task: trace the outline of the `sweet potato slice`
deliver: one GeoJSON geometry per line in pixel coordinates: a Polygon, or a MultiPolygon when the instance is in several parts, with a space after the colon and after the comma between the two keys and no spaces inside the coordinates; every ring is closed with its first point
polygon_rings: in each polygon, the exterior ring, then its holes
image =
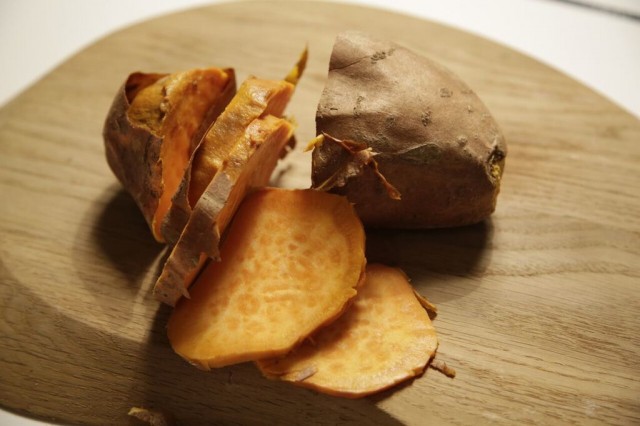
{"type": "Polygon", "coordinates": [[[156,240],[162,242],[161,225],[195,148],[205,131],[229,102],[235,91],[235,76],[231,69],[207,68],[169,74],[132,73],[117,93],[106,120],[103,132],[108,163],[116,176],[138,204],[156,240]]]}
{"type": "Polygon", "coordinates": [[[220,169],[196,204],[184,229],[177,243],[173,248],[154,287],[154,294],[157,299],[173,306],[181,296],[188,296],[187,289],[208,258],[208,253],[218,254],[218,244],[223,233],[246,193],[255,188],[267,185],[271,174],[293,134],[293,125],[287,120],[269,115],[251,122],[220,169]]]}
{"type": "Polygon", "coordinates": [[[174,351],[198,367],[206,369],[285,354],[315,330],[337,318],[356,294],[365,267],[363,226],[346,198],[314,190],[293,190],[265,188],[248,195],[237,212],[221,249],[222,261],[209,263],[196,280],[190,299],[180,299],[168,322],[168,336],[174,351]]]}
{"type": "Polygon", "coordinates": [[[163,225],[163,233],[169,242],[173,243],[177,241],[190,218],[193,208],[225,161],[235,145],[242,142],[246,138],[245,131],[253,120],[270,115],[281,117],[288,102],[294,90],[294,85],[284,80],[266,80],[255,78],[248,78],[240,87],[238,91],[225,110],[207,131],[201,144],[195,152],[178,190],[174,196],[171,208],[163,225]]]}
{"type": "Polygon", "coordinates": [[[317,108],[316,125],[317,135],[325,134],[325,143],[316,145],[313,154],[312,177],[313,185],[347,196],[354,204],[365,226],[395,228],[424,228],[458,226],[480,222],[495,210],[507,148],[502,132],[483,102],[461,79],[440,65],[397,44],[379,40],[355,30],[339,34],[334,45],[329,66],[328,79],[317,108]],[[351,141],[363,145],[363,149],[349,152],[331,141],[351,141]],[[376,162],[369,162],[370,167],[362,167],[361,155],[365,148],[370,150],[376,162]],[[390,196],[386,182],[396,189],[399,196],[390,196]],[[345,169],[346,160],[355,164],[345,169]],[[358,172],[344,175],[345,170],[358,172]]]}
{"type": "Polygon", "coordinates": [[[353,303],[339,319],[320,330],[303,344],[285,357],[257,361],[258,367],[266,377],[287,381],[333,395],[352,398],[362,397],[390,387],[422,373],[437,349],[438,343],[435,330],[426,311],[416,297],[407,277],[401,270],[378,264],[369,264],[366,269],[366,278],[353,303]]]}

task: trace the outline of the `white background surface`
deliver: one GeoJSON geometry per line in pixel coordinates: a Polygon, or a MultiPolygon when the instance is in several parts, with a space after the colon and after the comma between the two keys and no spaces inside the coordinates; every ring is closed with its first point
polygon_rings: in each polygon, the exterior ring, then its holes
{"type": "MultiPolygon", "coordinates": [[[[426,0],[419,1],[398,0],[351,0],[351,2],[407,13],[449,25],[489,38],[527,54],[562,71],[606,96],[640,118],[640,18],[640,0],[580,0],[585,4],[635,15],[635,19],[565,2],[549,0],[426,0]]],[[[99,38],[121,28],[161,14],[217,1],[189,0],[0,0],[0,106],[6,103],[66,59],[99,38]]],[[[32,425],[41,424],[0,410],[0,425],[32,425]]]]}
{"type": "MultiPolygon", "coordinates": [[[[640,118],[640,19],[634,19],[564,2],[551,0],[424,0],[420,1],[400,0],[350,0],[353,2],[403,12],[433,20],[484,36],[514,48],[559,69],[608,97],[640,118]]],[[[0,105],[5,103],[65,59],[104,35],[123,27],[160,14],[216,1],[192,0],[1,0],[0,7],[0,105]]],[[[640,0],[578,0],[584,3],[640,16],[640,0]]]]}

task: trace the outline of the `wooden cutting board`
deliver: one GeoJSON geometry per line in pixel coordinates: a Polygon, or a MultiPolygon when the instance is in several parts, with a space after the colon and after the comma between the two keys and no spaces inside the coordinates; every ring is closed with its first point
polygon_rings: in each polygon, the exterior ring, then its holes
{"type": "MultiPolygon", "coordinates": [[[[598,94],[539,62],[476,36],[404,15],[338,4],[303,2],[249,2],[221,4],[166,16],[112,34],[67,61],[0,111],[0,405],[17,413],[57,422],[85,424],[127,424],[127,411],[132,405],[166,409],[184,424],[332,424],[611,423],[640,423],[640,122],[598,94]],[[496,214],[484,224],[456,229],[408,232],[368,232],[368,258],[402,266],[412,278],[414,286],[438,305],[439,357],[458,371],[454,380],[432,370],[402,387],[362,400],[338,399],[262,378],[253,365],[246,364],[205,373],[190,366],[171,351],[164,331],[169,309],[153,301],[149,292],[161,264],[164,249],[154,242],[132,200],[122,190],[105,163],[101,133],[104,118],[117,88],[131,71],[172,71],[208,65],[234,66],[240,81],[250,74],[271,78],[282,78],[308,43],[311,63],[288,110],[299,121],[298,140],[304,143],[314,135],[314,113],[325,79],[334,36],[343,29],[358,29],[395,40],[452,68],[482,97],[502,126],[509,144],[506,171],[496,214]]],[[[283,164],[282,186],[309,187],[310,156],[300,149],[283,164]]]]}

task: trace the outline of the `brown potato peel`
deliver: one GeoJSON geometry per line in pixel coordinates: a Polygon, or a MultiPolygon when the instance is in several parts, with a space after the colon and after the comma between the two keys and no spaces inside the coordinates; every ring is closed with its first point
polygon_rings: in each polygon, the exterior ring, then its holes
{"type": "Polygon", "coordinates": [[[346,186],[348,179],[362,175],[364,167],[368,167],[379,180],[380,183],[385,190],[389,198],[396,200],[401,200],[401,193],[392,185],[387,180],[379,170],[378,164],[375,159],[375,152],[365,144],[352,141],[344,141],[331,136],[326,133],[324,133],[312,141],[311,147],[322,147],[319,155],[326,156],[325,162],[331,164],[322,171],[331,173],[328,176],[318,173],[314,187],[317,189],[328,191],[334,188],[346,186]],[[322,146],[325,144],[329,146],[322,146]]]}
{"type": "Polygon", "coordinates": [[[329,187],[331,191],[349,197],[366,226],[394,228],[424,228],[458,226],[479,222],[489,216],[495,209],[506,152],[504,137],[485,105],[469,87],[450,71],[430,60],[392,42],[378,40],[360,32],[350,31],[339,34],[332,50],[327,83],[322,94],[316,113],[316,134],[330,135],[334,140],[353,141],[374,153],[377,170],[367,167],[357,168],[359,173],[342,174],[344,162],[341,153],[337,162],[333,159],[336,149],[334,144],[318,144],[313,151],[312,179],[313,187],[326,187],[327,178],[337,174],[345,181],[329,187]],[[390,198],[380,182],[380,173],[402,196],[401,200],[390,198]]]}

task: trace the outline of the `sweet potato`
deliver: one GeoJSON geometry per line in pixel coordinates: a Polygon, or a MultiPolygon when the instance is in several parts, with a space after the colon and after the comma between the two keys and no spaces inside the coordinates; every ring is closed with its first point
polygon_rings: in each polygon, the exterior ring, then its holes
{"type": "Polygon", "coordinates": [[[294,91],[294,85],[284,80],[266,80],[255,78],[249,78],[242,84],[237,93],[228,106],[207,132],[201,144],[195,152],[178,190],[174,197],[171,208],[163,226],[163,233],[171,243],[175,243],[180,236],[191,215],[193,208],[225,161],[233,147],[245,138],[245,130],[253,120],[270,114],[280,118],[294,91]]]}
{"type": "Polygon", "coordinates": [[[231,69],[207,68],[169,74],[153,74],[135,73],[130,75],[117,93],[105,122],[103,133],[108,163],[114,173],[139,206],[156,240],[163,242],[161,225],[190,158],[203,133],[222,111],[235,92],[235,76],[231,69]]]}
{"type": "Polygon", "coordinates": [[[479,222],[494,212],[507,149],[502,133],[486,107],[474,92],[449,70],[392,42],[380,41],[358,32],[344,32],[337,37],[330,60],[328,79],[319,103],[316,116],[317,135],[324,135],[324,140],[316,144],[313,154],[312,176],[313,186],[346,195],[354,204],[365,225],[376,227],[419,228],[458,226],[479,222]],[[363,168],[360,153],[368,149],[371,158],[363,168]],[[344,156],[351,156],[358,167],[345,167],[344,156]]]}
{"type": "Polygon", "coordinates": [[[356,294],[365,267],[363,226],[346,198],[314,190],[292,190],[264,188],[247,196],[238,211],[221,248],[222,261],[210,262],[198,277],[189,299],[181,298],[168,321],[168,336],[173,349],[184,358],[198,367],[205,369],[285,354],[315,330],[337,318],[356,294]]]}
{"type": "Polygon", "coordinates": [[[270,378],[287,381],[333,395],[352,398],[362,397],[390,387],[422,373],[437,349],[438,343],[435,330],[427,313],[416,296],[404,273],[397,269],[378,264],[369,264],[366,268],[366,278],[353,303],[338,320],[321,329],[303,344],[284,357],[260,360],[257,364],[262,373],[270,378]]]}
{"type": "Polygon", "coordinates": [[[244,82],[226,109],[208,131],[194,154],[176,194],[163,228],[163,234],[172,243],[177,241],[154,288],[154,294],[157,299],[173,306],[181,296],[188,296],[187,289],[208,258],[219,259],[219,244],[226,227],[246,193],[255,188],[267,185],[271,174],[279,159],[287,152],[286,148],[294,142],[291,124],[280,119],[303,72],[306,65],[307,53],[305,49],[298,62],[284,80],[264,80],[252,77],[244,82]]]}
{"type": "Polygon", "coordinates": [[[265,117],[254,119],[246,128],[231,152],[227,156],[217,173],[197,202],[177,243],[172,249],[153,290],[155,298],[173,306],[181,296],[188,296],[187,289],[208,258],[208,253],[214,253],[218,257],[218,244],[223,233],[246,193],[253,189],[265,186],[285,147],[291,139],[294,129],[292,124],[287,120],[269,115],[265,117]]]}

